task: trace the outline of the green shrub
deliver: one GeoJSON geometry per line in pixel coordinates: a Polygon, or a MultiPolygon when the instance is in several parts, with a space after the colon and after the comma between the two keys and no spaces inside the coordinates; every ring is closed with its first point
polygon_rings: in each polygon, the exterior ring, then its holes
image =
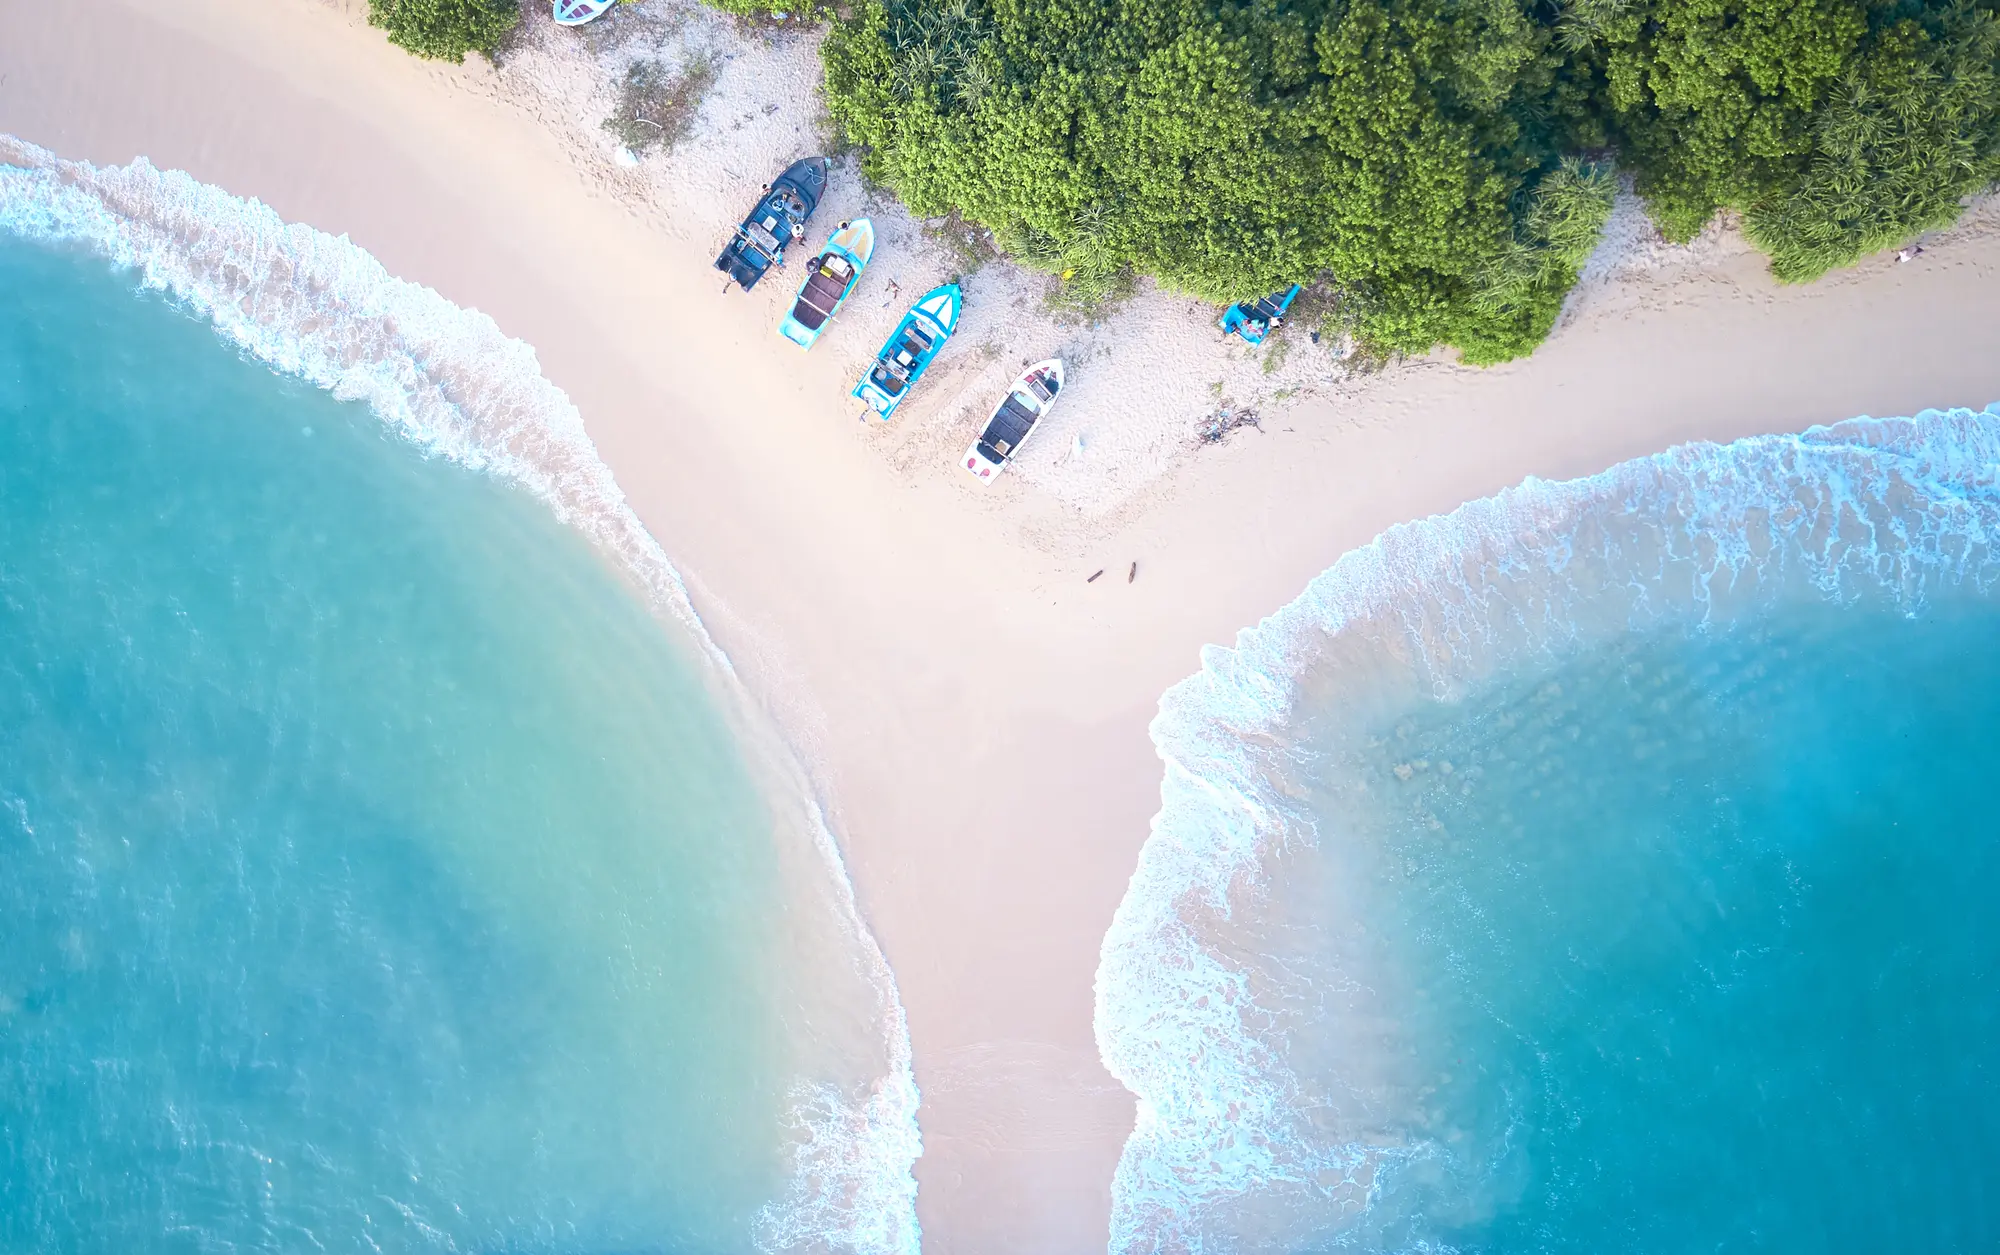
{"type": "Polygon", "coordinates": [[[1492,261],[1473,300],[1492,320],[1484,330],[1459,341],[1463,359],[1475,365],[1493,364],[1528,352],[1547,336],[1561,310],[1562,303],[1600,239],[1617,191],[1617,177],[1608,163],[1586,163],[1571,157],[1537,184],[1516,227],[1516,235],[1492,261]]]}
{"type": "Polygon", "coordinates": [[[711,7],[745,18],[769,18],[782,14],[788,19],[817,20],[831,15],[833,6],[825,0],[703,0],[711,7]]]}
{"type": "Polygon", "coordinates": [[[1218,303],[1266,293],[1326,271],[1335,275],[1357,336],[1380,350],[1420,351],[1449,342],[1479,360],[1498,360],[1532,349],[1559,306],[1515,283],[1495,296],[1495,272],[1531,263],[1547,287],[1568,270],[1546,256],[1556,247],[1531,219],[1542,182],[1564,170],[1563,153],[1589,132],[1572,103],[1586,97],[1566,77],[1549,30],[1510,0],[1264,0],[1202,8],[1177,0],[869,0],[825,45],[829,109],[867,155],[864,168],[926,217],[953,211],[992,227],[1003,248],[1058,275],[1086,301],[1136,270],[1218,303]]]}
{"type": "Polygon", "coordinates": [[[1962,10],[1952,14],[1940,39],[1912,22],[1892,32],[1831,90],[1814,114],[1812,158],[1798,179],[1746,207],[1747,235],[1772,255],[1774,273],[1786,281],[1804,281],[1957,219],[1963,198],[2000,180],[2000,25],[1991,14],[1962,10]]]}
{"type": "Polygon", "coordinates": [[[692,127],[706,93],[713,84],[718,70],[713,60],[699,56],[678,70],[669,70],[661,61],[637,60],[628,69],[614,113],[602,122],[603,128],[617,137],[623,146],[637,157],[654,150],[671,151],[692,127]]]}
{"type": "Polygon", "coordinates": [[[458,63],[469,52],[493,53],[503,38],[517,26],[521,16],[514,0],[370,0],[370,24],[387,30],[390,41],[421,57],[458,63]]]}
{"type": "Polygon", "coordinates": [[[1963,198],[2000,179],[2000,0],[1203,0],[865,0],[824,46],[830,113],[866,154],[863,171],[895,191],[920,215],[963,214],[1021,260],[1061,276],[1066,302],[1089,307],[1141,273],[1220,303],[1327,274],[1339,305],[1331,320],[1375,355],[1455,344],[1470,362],[1496,362],[1531,350],[1547,333],[1610,211],[1613,168],[1583,154],[1615,152],[1670,238],[1688,239],[1724,207],[1736,209],[1782,279],[1802,280],[1955,218],[1963,198]]]}
{"type": "Polygon", "coordinates": [[[1961,198],[2000,178],[2000,87],[1994,68],[2000,49],[1992,1],[1935,3],[1909,0],[1569,0],[1560,24],[1567,45],[1600,78],[1602,106],[1624,162],[1633,169],[1655,219],[1671,238],[1688,239],[1725,206],[1742,211],[1749,236],[1772,255],[1775,274],[1800,281],[1956,218],[1961,198]]]}

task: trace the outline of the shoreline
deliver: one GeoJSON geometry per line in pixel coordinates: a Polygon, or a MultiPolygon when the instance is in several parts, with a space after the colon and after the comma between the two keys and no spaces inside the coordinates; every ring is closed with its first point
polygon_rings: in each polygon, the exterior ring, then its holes
{"type": "Polygon", "coordinates": [[[1741,249],[1709,265],[1618,278],[1587,290],[1535,357],[1481,373],[1426,360],[1347,382],[1185,461],[1144,498],[1095,518],[1015,482],[984,494],[945,460],[905,475],[853,421],[839,359],[801,356],[770,334],[763,302],[716,296],[707,240],[676,235],[583,177],[583,157],[482,88],[483,65],[450,70],[414,61],[351,16],[307,0],[275,0],[251,13],[203,0],[158,15],[129,0],[79,0],[59,13],[18,11],[0,61],[0,129],[66,157],[119,165],[141,155],[363,246],[395,274],[483,312],[536,349],[544,375],[571,396],[633,508],[682,573],[710,631],[811,767],[868,921],[886,951],[907,1008],[923,1102],[918,1208],[930,1251],[1102,1250],[1113,1167],[1132,1119],[1132,1101],[1099,1064],[1090,1019],[1098,950],[1159,804],[1160,766],[1146,731],[1163,692],[1199,668],[1199,652],[1284,607],[1339,556],[1396,523],[1440,513],[1523,480],[1582,476],[1689,439],[1721,439],[2000,399],[2000,228],[1984,213],[1903,267],[1879,256],[1806,288],[1778,288],[1741,249]],[[1084,577],[1138,561],[1136,582],[1084,577]]]}
{"type": "Polygon", "coordinates": [[[852,883],[807,775],[704,626],[671,562],[639,522],[590,444],[573,405],[539,373],[531,346],[504,339],[490,319],[390,275],[352,243],[276,217],[268,208],[141,162],[106,169],[68,161],[0,134],[0,236],[11,226],[26,239],[96,260],[203,325],[224,348],[340,400],[361,403],[395,443],[533,498],[522,506],[583,541],[639,612],[689,657],[782,835],[778,844],[805,858],[784,896],[786,921],[830,911],[838,934],[803,949],[849,956],[872,997],[884,1071],[861,1092],[795,1082],[793,1121],[808,1134],[791,1149],[794,1173],[787,1192],[759,1213],[760,1230],[782,1247],[815,1236],[865,1234],[857,1249],[912,1255],[918,1248],[911,1169],[918,1152],[917,1101],[906,1020],[886,958],[860,914],[852,883]]]}

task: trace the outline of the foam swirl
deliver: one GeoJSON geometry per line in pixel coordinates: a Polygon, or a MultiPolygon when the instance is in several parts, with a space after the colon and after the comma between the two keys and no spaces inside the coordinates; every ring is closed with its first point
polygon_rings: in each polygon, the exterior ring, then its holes
{"type": "MultiPolygon", "coordinates": [[[[713,663],[733,680],[731,661],[705,631],[678,572],[629,505],[567,395],[544,377],[532,346],[506,336],[489,316],[457,306],[429,288],[397,278],[352,241],[284,220],[268,207],[145,161],[105,168],[61,159],[34,145],[0,134],[0,228],[42,243],[88,247],[209,320],[224,337],[261,361],[349,400],[365,402],[383,421],[425,451],[518,483],[615,557],[660,608],[685,625],[713,663]]],[[[873,1255],[913,1255],[920,1247],[912,1166],[921,1149],[916,1120],[918,1102],[905,1017],[887,961],[859,915],[844,865],[801,771],[791,770],[817,856],[824,862],[863,976],[878,994],[885,1073],[860,1095],[804,1081],[795,1092],[794,1174],[788,1195],[760,1216],[758,1242],[767,1249],[811,1249],[873,1255]]]]}
{"type": "Polygon", "coordinates": [[[1882,599],[1910,614],[1947,591],[1987,593],[2000,586],[2000,406],[1885,420],[1857,419],[1792,435],[1680,447],[1563,484],[1533,480],[1440,517],[1398,526],[1337,562],[1288,605],[1225,647],[1205,650],[1201,671],[1165,693],[1150,731],[1164,766],[1160,812],[1102,947],[1094,1031],[1106,1067],[1138,1096],[1138,1119],[1115,1174],[1111,1250],[1118,1253],[1265,1249],[1224,1230],[1217,1208],[1255,1195],[1314,1215],[1272,1250],[1345,1233],[1382,1198],[1386,1179],[1437,1153],[1434,1147],[1333,1137],[1306,1112],[1252,975],[1216,936],[1244,903],[1254,903],[1273,848],[1313,837],[1311,815],[1282,789],[1288,761],[1305,752],[1290,726],[1303,696],[1300,679],[1362,637],[1435,696],[1447,699],[1505,668],[1616,632],[1671,622],[1716,622],[1784,598],[1882,599]]]}

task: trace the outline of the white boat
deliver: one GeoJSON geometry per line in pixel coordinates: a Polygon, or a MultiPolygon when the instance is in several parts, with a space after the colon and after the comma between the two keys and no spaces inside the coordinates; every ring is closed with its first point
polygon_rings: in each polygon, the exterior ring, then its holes
{"type": "Polygon", "coordinates": [[[1061,359],[1048,359],[1030,366],[1016,378],[975,441],[966,451],[964,464],[968,472],[983,483],[988,483],[1004,469],[1053,406],[1064,384],[1064,367],[1061,359]]]}
{"type": "Polygon", "coordinates": [[[554,19],[558,25],[577,26],[592,21],[608,12],[618,0],[553,0],[554,19]]]}

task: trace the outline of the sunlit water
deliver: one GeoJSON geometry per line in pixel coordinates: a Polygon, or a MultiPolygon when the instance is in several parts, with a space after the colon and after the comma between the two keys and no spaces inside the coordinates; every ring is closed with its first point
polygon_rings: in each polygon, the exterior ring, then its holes
{"type": "MultiPolygon", "coordinates": [[[[914,1250],[908,1164],[915,1150],[900,1012],[809,801],[747,717],[709,647],[520,482],[425,453],[369,410],[273,372],[94,254],[0,235],[0,1247],[10,1251],[599,1251],[914,1250]]],[[[0,178],[0,220],[47,203],[0,178]]]]}
{"type": "Polygon", "coordinates": [[[1141,1121],[1119,1168],[1113,1248],[1122,1251],[1983,1251],[2000,1244],[2000,1074],[2000,825],[1993,806],[2000,765],[2000,415],[1957,412],[1665,454],[1571,485],[1538,484],[1386,535],[1168,696],[1154,732],[1169,766],[1164,810],[1105,950],[1097,1027],[1108,1060],[1142,1096],[1141,1121]]]}

